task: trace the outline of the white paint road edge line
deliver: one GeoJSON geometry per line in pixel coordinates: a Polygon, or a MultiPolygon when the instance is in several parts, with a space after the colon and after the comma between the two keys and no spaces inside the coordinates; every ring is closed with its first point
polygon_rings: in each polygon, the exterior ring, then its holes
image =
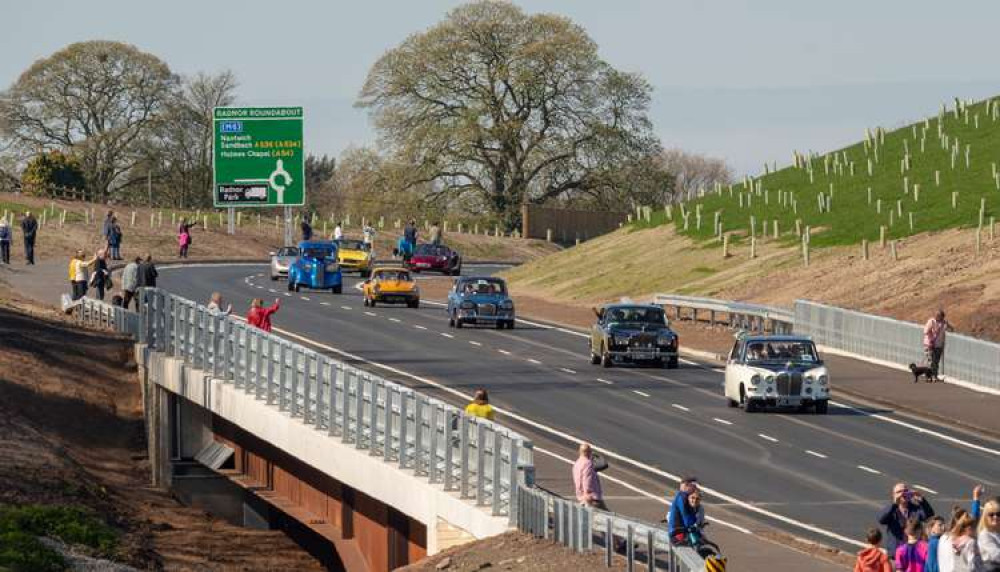
{"type": "Polygon", "coordinates": [[[773,437],[766,435],[767,434],[758,433],[758,437],[771,442],[773,443],[777,443],[780,441],[779,440],[773,437]]]}
{"type": "Polygon", "coordinates": [[[873,474],[879,475],[882,473],[881,472],[875,469],[868,467],[864,465],[857,465],[857,468],[863,471],[873,474]]]}
{"type": "Polygon", "coordinates": [[[810,450],[805,450],[805,453],[812,456],[823,459],[827,459],[828,457],[827,455],[817,452],[810,450]]]}
{"type": "MultiPolygon", "coordinates": [[[[701,487],[704,492],[718,499],[748,511],[855,547],[864,548],[865,544],[858,541],[807,523],[773,512],[709,487],[701,487]]],[[[472,397],[429,378],[409,373],[394,367],[367,359],[280,328],[274,328],[274,331],[305,343],[372,366],[431,386],[459,397],[466,401],[472,397]]],[[[496,411],[520,422],[573,443],[585,441],[576,436],[563,432],[501,408],[493,407],[496,411]]],[[[609,450],[598,445],[598,448],[610,457],[679,484],[681,477],[609,450]]]]}
{"type": "Polygon", "coordinates": [[[650,397],[650,394],[644,392],[639,390],[632,390],[632,392],[637,394],[643,397],[650,397]]]}

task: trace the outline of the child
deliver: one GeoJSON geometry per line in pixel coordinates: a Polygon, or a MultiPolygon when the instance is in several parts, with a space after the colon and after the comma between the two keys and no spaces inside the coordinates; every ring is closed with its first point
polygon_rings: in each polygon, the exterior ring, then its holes
{"type": "Polygon", "coordinates": [[[904,531],[907,542],[898,546],[895,555],[895,567],[900,572],[923,572],[928,555],[928,543],[923,538],[923,531],[919,520],[912,518],[907,521],[904,531]]]}
{"type": "Polygon", "coordinates": [[[881,549],[882,535],[881,531],[877,528],[868,528],[866,539],[869,547],[858,553],[856,563],[854,568],[854,572],[893,572],[888,557],[881,549]]]}
{"type": "Polygon", "coordinates": [[[928,539],[927,546],[927,557],[924,566],[923,572],[940,572],[937,555],[939,541],[946,529],[944,517],[939,516],[934,516],[925,522],[928,539]]]}

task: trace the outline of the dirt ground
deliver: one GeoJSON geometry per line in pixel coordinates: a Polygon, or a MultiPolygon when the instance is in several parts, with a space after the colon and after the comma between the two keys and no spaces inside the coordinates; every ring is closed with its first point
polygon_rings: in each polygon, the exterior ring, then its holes
{"type": "Polygon", "coordinates": [[[504,534],[450,549],[398,570],[409,572],[469,572],[483,570],[538,572],[561,572],[571,570],[579,572],[605,570],[624,570],[624,565],[619,558],[611,569],[604,567],[603,555],[599,553],[578,554],[551,541],[536,539],[529,535],[518,532],[509,532],[504,534]]]}
{"type": "MultiPolygon", "coordinates": [[[[90,254],[103,246],[101,232],[104,216],[109,208],[114,209],[123,232],[122,253],[125,258],[150,253],[159,261],[175,260],[177,256],[177,241],[176,230],[181,213],[169,210],[125,207],[111,207],[67,201],[58,201],[0,192],[0,215],[5,205],[19,205],[30,208],[39,220],[42,211],[47,210],[47,222],[39,229],[36,247],[36,259],[66,259],[80,247],[90,254]],[[58,220],[63,208],[72,214],[64,226],[59,227],[58,220]],[[91,224],[85,224],[83,212],[88,208],[94,211],[91,224]],[[135,226],[131,224],[133,210],[135,214],[135,226]]],[[[188,256],[197,259],[264,259],[283,242],[281,232],[274,227],[274,217],[263,216],[259,227],[254,213],[248,209],[235,235],[227,234],[217,215],[209,216],[207,231],[201,223],[192,229],[192,243],[188,256]]],[[[449,232],[445,237],[445,242],[460,252],[466,260],[480,260],[522,262],[558,250],[559,246],[541,240],[512,238],[449,232]]],[[[376,233],[375,251],[379,257],[389,257],[401,231],[388,228],[376,233]]],[[[21,212],[18,208],[12,247],[12,263],[24,263],[19,224],[21,212]]],[[[345,236],[361,238],[360,227],[345,228],[345,236]]],[[[319,222],[313,229],[317,237],[323,236],[323,225],[319,222]]],[[[326,238],[334,229],[328,224],[326,238]]],[[[295,232],[296,241],[301,233],[295,232]]]]}
{"type": "Polygon", "coordinates": [[[144,443],[140,393],[129,341],[112,334],[83,331],[51,311],[0,292],[0,503],[68,504],[89,507],[123,533],[116,560],[141,568],[155,570],[320,570],[318,563],[280,532],[248,530],[229,525],[195,509],[184,507],[166,492],[148,487],[149,472],[144,443]]]}

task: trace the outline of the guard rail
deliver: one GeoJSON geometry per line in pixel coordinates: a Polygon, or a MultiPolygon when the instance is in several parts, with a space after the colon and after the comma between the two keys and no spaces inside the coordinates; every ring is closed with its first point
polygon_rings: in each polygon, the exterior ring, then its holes
{"type": "Polygon", "coordinates": [[[669,294],[654,294],[653,303],[674,310],[673,316],[679,320],[688,318],[694,321],[706,320],[712,325],[723,323],[731,327],[758,332],[769,332],[783,334],[792,334],[795,316],[793,311],[774,307],[700,297],[669,294]]]}
{"type": "Polygon", "coordinates": [[[610,560],[616,537],[625,547],[625,557],[629,571],[639,562],[649,568],[680,572],[703,571],[704,563],[691,548],[671,546],[663,529],[632,519],[586,507],[534,487],[533,446],[527,438],[490,421],[471,416],[451,405],[253,327],[237,319],[159,289],[141,289],[138,313],[85,297],[75,308],[78,321],[133,336],[153,350],[163,352],[207,373],[321,431],[415,473],[507,518],[520,530],[557,541],[578,551],[593,550],[597,539],[610,560]]]}

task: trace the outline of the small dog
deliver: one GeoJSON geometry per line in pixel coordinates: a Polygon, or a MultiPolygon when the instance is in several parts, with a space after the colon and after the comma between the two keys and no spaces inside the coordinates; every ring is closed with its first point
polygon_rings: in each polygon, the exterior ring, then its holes
{"type": "Polygon", "coordinates": [[[932,368],[925,366],[918,366],[913,363],[909,364],[909,368],[914,377],[914,383],[919,382],[919,377],[924,376],[927,382],[933,382],[937,381],[933,375],[932,368]]]}

